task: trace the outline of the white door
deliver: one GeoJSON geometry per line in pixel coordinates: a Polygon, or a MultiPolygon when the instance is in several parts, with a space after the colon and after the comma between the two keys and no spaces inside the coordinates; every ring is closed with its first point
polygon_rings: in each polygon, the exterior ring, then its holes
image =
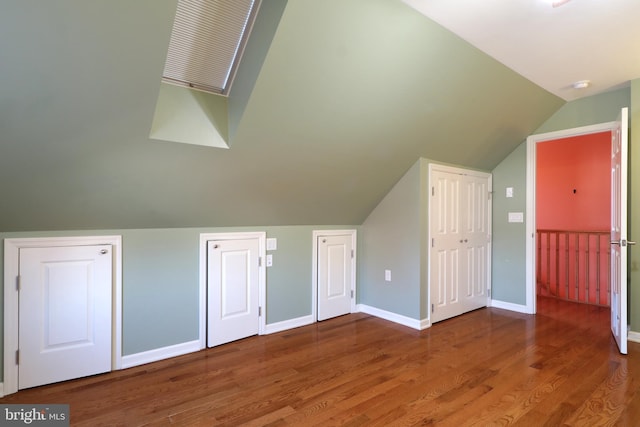
{"type": "Polygon", "coordinates": [[[346,234],[342,235],[319,235],[316,242],[317,248],[317,276],[318,289],[317,308],[317,317],[319,321],[350,313],[351,311],[354,286],[353,263],[354,259],[353,244],[353,234],[346,234]]]}
{"type": "Polygon", "coordinates": [[[208,297],[208,346],[212,347],[254,335],[259,333],[259,290],[260,244],[258,238],[232,240],[217,240],[208,242],[208,283],[207,287],[208,297]]]}
{"type": "Polygon", "coordinates": [[[430,175],[431,191],[430,214],[430,278],[431,322],[441,321],[487,305],[488,299],[488,291],[490,240],[490,217],[489,213],[490,175],[478,172],[465,173],[442,170],[433,168],[430,175]]]}
{"type": "Polygon", "coordinates": [[[623,108],[616,124],[616,128],[612,130],[611,183],[611,315],[611,329],[621,353],[627,355],[627,245],[636,244],[626,240],[627,236],[627,177],[628,145],[628,108],[623,108]]]}
{"type": "Polygon", "coordinates": [[[22,389],[111,371],[112,315],[112,257],[110,245],[34,248],[20,248],[19,340],[18,388],[22,389]]]}

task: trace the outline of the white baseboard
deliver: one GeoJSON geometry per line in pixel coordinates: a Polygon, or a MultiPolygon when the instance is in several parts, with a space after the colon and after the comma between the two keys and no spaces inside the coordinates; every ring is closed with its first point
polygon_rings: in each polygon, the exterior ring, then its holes
{"type": "Polygon", "coordinates": [[[527,314],[531,314],[529,310],[526,305],[514,304],[515,303],[506,302],[495,299],[491,301],[490,307],[508,310],[521,313],[527,314]]]}
{"type": "Polygon", "coordinates": [[[279,332],[299,327],[308,325],[314,323],[315,321],[312,315],[308,315],[310,316],[305,316],[274,323],[272,324],[267,324],[265,327],[265,334],[270,334],[279,332]]]}
{"type": "Polygon", "coordinates": [[[637,342],[635,343],[640,343],[640,332],[630,331],[632,330],[628,331],[628,335],[627,337],[628,341],[637,342]]]}
{"type": "Polygon", "coordinates": [[[363,304],[358,304],[356,308],[358,311],[396,323],[418,330],[421,330],[427,328],[431,325],[429,319],[418,320],[395,313],[387,311],[374,307],[363,304]]]}
{"type": "Polygon", "coordinates": [[[201,350],[200,339],[192,341],[165,347],[139,353],[128,355],[122,357],[122,369],[124,369],[149,363],[158,361],[194,352],[201,350]]]}

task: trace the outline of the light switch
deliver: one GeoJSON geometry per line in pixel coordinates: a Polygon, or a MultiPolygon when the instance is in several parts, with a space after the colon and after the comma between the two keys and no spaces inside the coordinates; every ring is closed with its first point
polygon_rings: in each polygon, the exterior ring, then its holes
{"type": "Polygon", "coordinates": [[[506,197],[508,198],[512,198],[514,196],[513,187],[507,187],[506,190],[506,197]]]}
{"type": "Polygon", "coordinates": [[[266,250],[276,250],[277,248],[277,238],[267,238],[266,241],[266,250]]]}
{"type": "Polygon", "coordinates": [[[390,282],[391,280],[391,271],[387,269],[386,271],[385,269],[385,281],[386,281],[390,282]]]}
{"type": "Polygon", "coordinates": [[[271,267],[273,264],[273,259],[271,254],[267,254],[266,257],[266,267],[271,267]]]}

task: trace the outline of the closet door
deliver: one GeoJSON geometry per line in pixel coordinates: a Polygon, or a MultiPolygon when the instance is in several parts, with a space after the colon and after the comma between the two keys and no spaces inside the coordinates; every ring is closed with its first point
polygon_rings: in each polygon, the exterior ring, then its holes
{"type": "Polygon", "coordinates": [[[430,175],[431,192],[430,203],[430,288],[431,322],[441,321],[487,305],[488,293],[490,234],[490,208],[489,204],[490,184],[490,174],[439,166],[432,167],[430,175]]]}

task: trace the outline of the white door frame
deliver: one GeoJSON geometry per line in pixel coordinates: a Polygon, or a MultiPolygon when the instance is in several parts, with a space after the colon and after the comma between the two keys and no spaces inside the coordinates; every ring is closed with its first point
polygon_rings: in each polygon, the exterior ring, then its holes
{"type": "Polygon", "coordinates": [[[112,343],[111,370],[117,370],[122,368],[122,236],[111,236],[42,237],[30,238],[10,238],[4,240],[4,337],[3,358],[4,374],[2,391],[4,395],[11,394],[18,391],[18,366],[15,362],[15,356],[19,340],[19,322],[17,280],[19,272],[19,253],[22,248],[112,245],[112,343]]]}
{"type": "Polygon", "coordinates": [[[320,237],[325,236],[331,236],[350,235],[352,244],[353,254],[351,261],[351,290],[353,293],[353,298],[351,298],[351,313],[356,312],[356,275],[357,243],[357,231],[352,229],[350,230],[313,230],[312,233],[312,294],[312,318],[314,322],[317,322],[318,283],[318,242],[320,237]]]}
{"type": "Polygon", "coordinates": [[[532,135],[527,138],[526,169],[526,218],[525,222],[526,236],[526,299],[525,312],[531,314],[535,314],[537,310],[536,303],[536,252],[535,248],[536,220],[536,149],[538,143],[571,137],[597,133],[611,131],[615,129],[616,121],[562,130],[540,134],[532,135]]]}
{"type": "Polygon", "coordinates": [[[261,308],[261,314],[259,318],[259,335],[265,334],[266,324],[266,264],[265,260],[266,250],[266,232],[225,232],[223,233],[201,233],[199,246],[200,250],[199,261],[199,303],[200,308],[199,327],[199,335],[200,349],[205,349],[207,345],[207,262],[207,242],[213,240],[229,240],[258,239],[259,243],[259,251],[260,263],[258,276],[259,284],[259,305],[261,308]]]}

